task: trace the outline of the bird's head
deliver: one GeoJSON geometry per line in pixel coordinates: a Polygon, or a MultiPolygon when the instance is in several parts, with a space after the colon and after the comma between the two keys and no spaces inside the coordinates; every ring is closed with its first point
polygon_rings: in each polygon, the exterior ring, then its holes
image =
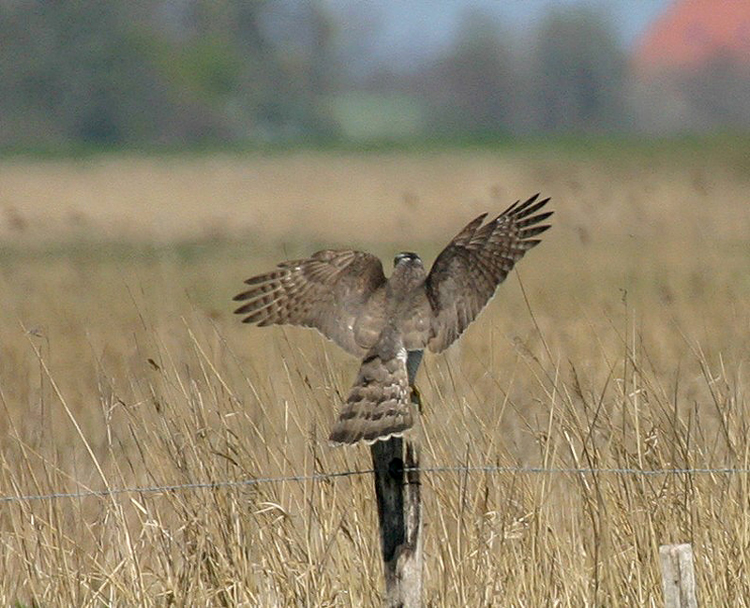
{"type": "Polygon", "coordinates": [[[394,270],[390,280],[391,284],[399,288],[408,290],[421,283],[425,277],[425,271],[422,260],[417,254],[410,252],[403,252],[396,255],[394,259],[394,270]]]}
{"type": "Polygon", "coordinates": [[[419,266],[423,266],[423,263],[421,259],[416,253],[410,252],[402,252],[397,254],[394,258],[394,269],[398,267],[401,264],[405,266],[410,266],[414,265],[419,266]]]}

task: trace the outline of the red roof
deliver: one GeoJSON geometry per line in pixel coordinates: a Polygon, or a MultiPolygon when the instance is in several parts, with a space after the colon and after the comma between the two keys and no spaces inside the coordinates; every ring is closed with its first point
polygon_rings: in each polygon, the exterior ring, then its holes
{"type": "Polygon", "coordinates": [[[661,17],[654,22],[636,46],[634,61],[637,72],[651,73],[674,69],[682,70],[702,67],[717,57],[726,57],[750,65],[750,0],[676,0],[661,17]]]}

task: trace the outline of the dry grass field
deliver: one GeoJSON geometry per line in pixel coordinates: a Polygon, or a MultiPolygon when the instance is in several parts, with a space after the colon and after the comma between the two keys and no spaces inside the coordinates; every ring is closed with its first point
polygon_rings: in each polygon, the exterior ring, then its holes
{"type": "MultiPolygon", "coordinates": [[[[358,363],[309,329],[244,327],[232,314],[232,298],[247,277],[281,260],[332,246],[366,247],[388,261],[403,248],[419,251],[428,263],[462,226],[483,210],[499,212],[514,200],[539,191],[554,198],[554,224],[459,343],[440,356],[427,355],[417,381],[424,400],[422,463],[426,466],[478,465],[646,469],[750,468],[750,168],[742,151],[664,148],[646,149],[344,153],[248,154],[177,157],[102,156],[78,161],[13,159],[0,161],[0,605],[33,606],[378,606],[381,597],[381,569],[371,476],[21,500],[13,496],[231,481],[370,468],[368,448],[330,449],[325,438],[358,363]]],[[[690,541],[695,551],[699,599],[704,606],[750,606],[750,472],[646,475],[617,473],[443,472],[424,473],[426,606],[661,606],[658,545],[690,541]]]]}

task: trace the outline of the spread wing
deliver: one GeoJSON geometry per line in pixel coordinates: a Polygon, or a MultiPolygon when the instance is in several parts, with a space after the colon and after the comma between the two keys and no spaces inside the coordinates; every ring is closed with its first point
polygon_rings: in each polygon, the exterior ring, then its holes
{"type": "Polygon", "coordinates": [[[327,337],[352,354],[363,357],[365,350],[355,342],[353,326],[357,318],[364,309],[369,299],[386,281],[380,260],[376,256],[363,252],[344,250],[322,250],[305,259],[288,261],[278,264],[278,269],[246,280],[249,289],[235,296],[233,300],[244,302],[234,313],[246,315],[242,322],[265,326],[273,324],[290,324],[316,328],[327,337]]]}
{"type": "Polygon", "coordinates": [[[466,226],[439,255],[432,266],[425,285],[427,296],[433,311],[433,318],[428,346],[434,352],[441,352],[453,343],[474,319],[493,295],[497,287],[528,250],[539,244],[540,240],[533,238],[551,227],[540,223],[552,215],[552,211],[538,213],[550,199],[538,200],[538,194],[522,203],[518,201],[489,223],[482,225],[487,214],[480,216],[466,226]]]}

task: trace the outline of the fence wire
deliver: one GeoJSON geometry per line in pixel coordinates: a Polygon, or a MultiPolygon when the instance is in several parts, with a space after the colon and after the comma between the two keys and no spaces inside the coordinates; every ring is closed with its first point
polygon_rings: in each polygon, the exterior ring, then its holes
{"type": "MultiPolygon", "coordinates": [[[[165,485],[143,486],[74,491],[43,494],[25,494],[0,496],[0,504],[65,499],[80,499],[94,497],[106,497],[124,494],[151,494],[250,486],[290,482],[317,482],[346,477],[361,476],[374,473],[374,469],[365,469],[315,474],[249,478],[241,480],[227,480],[165,485]]],[[[533,474],[608,475],[643,476],[648,477],[674,475],[738,475],[750,473],[750,468],[676,468],[654,469],[618,468],[554,467],[480,465],[471,466],[458,465],[419,467],[420,473],[432,474],[437,473],[490,473],[533,474]]],[[[405,472],[412,470],[407,468],[405,472]]]]}

